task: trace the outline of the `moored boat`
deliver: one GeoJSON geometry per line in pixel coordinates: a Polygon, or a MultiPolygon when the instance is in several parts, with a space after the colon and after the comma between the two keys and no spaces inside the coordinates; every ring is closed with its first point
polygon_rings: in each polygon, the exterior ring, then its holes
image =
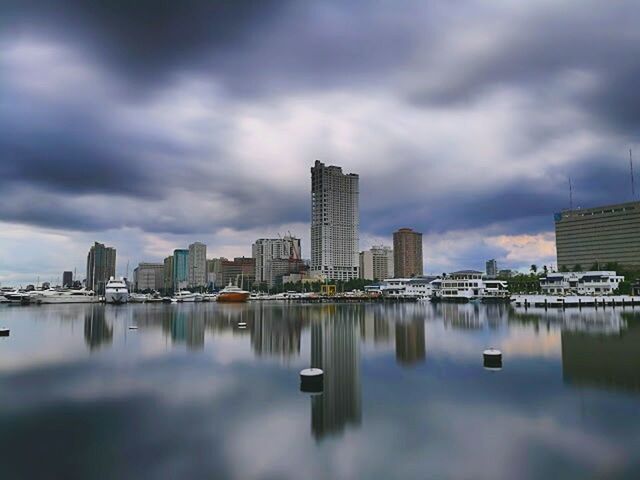
{"type": "Polygon", "coordinates": [[[240,303],[245,302],[249,299],[250,292],[243,290],[240,288],[231,284],[230,284],[218,293],[216,301],[220,302],[233,303],[240,303]]]}
{"type": "Polygon", "coordinates": [[[107,284],[105,288],[105,302],[111,304],[123,304],[128,302],[129,298],[129,294],[127,285],[123,278],[117,279],[111,277],[107,284]]]}

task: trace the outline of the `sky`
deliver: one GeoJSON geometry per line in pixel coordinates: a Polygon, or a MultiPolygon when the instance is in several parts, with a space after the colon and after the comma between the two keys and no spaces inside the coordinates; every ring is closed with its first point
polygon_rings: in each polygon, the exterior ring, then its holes
{"type": "Polygon", "coordinates": [[[302,238],[303,256],[309,257],[310,168],[316,159],[360,175],[360,248],[392,243],[392,231],[404,226],[423,232],[425,273],[437,273],[463,268],[483,269],[486,259],[497,258],[500,268],[527,269],[530,264],[555,265],[553,213],[569,206],[568,177],[573,182],[573,205],[585,207],[632,200],[628,149],[638,149],[640,56],[639,2],[539,0],[535,2],[452,0],[411,1],[178,1],[4,0],[0,8],[0,285],[60,281],[62,271],[76,269],[83,279],[89,246],[96,240],[118,248],[118,275],[132,270],[139,261],[160,261],[173,250],[198,240],[208,244],[208,256],[250,256],[253,240],[289,232],[302,238]]]}

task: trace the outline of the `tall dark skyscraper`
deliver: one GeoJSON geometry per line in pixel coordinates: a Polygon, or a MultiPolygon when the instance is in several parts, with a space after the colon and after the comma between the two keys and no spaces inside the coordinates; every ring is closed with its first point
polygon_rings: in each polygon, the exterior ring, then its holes
{"type": "Polygon", "coordinates": [[[86,288],[100,294],[104,293],[104,289],[107,282],[111,276],[115,277],[116,265],[116,249],[112,247],[107,247],[103,244],[97,242],[91,247],[87,257],[87,265],[86,288]]]}
{"type": "Polygon", "coordinates": [[[62,283],[63,287],[71,287],[73,284],[73,273],[70,271],[64,271],[63,274],[62,279],[62,283]]]}
{"type": "Polygon", "coordinates": [[[357,174],[343,174],[340,166],[327,166],[317,160],[311,169],[312,179],[311,195],[312,199],[311,238],[311,269],[313,274],[319,274],[335,280],[351,280],[359,277],[359,178],[357,174]]]}

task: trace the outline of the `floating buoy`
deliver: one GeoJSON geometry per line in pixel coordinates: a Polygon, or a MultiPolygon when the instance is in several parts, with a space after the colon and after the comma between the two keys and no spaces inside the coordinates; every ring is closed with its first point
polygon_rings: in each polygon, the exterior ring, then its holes
{"type": "Polygon", "coordinates": [[[500,370],[502,367],[502,354],[500,350],[494,348],[490,348],[483,351],[483,359],[485,368],[491,370],[500,370]]]}
{"type": "Polygon", "coordinates": [[[300,391],[307,393],[319,393],[323,391],[323,381],[324,373],[322,369],[318,368],[310,368],[300,371],[300,391]]]}
{"type": "Polygon", "coordinates": [[[6,337],[9,336],[10,332],[10,329],[6,328],[0,328],[0,336],[6,337]]]}
{"type": "Polygon", "coordinates": [[[137,330],[138,328],[137,326],[132,325],[128,327],[130,330],[137,330]]]}

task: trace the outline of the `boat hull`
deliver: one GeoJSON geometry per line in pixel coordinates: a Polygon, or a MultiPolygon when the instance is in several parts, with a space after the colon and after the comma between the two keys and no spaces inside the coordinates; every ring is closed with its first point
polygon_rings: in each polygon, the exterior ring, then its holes
{"type": "Polygon", "coordinates": [[[226,303],[242,303],[247,302],[249,296],[249,292],[221,292],[217,298],[217,302],[226,303]]]}
{"type": "Polygon", "coordinates": [[[107,291],[105,294],[105,302],[109,304],[123,304],[128,302],[128,293],[124,292],[111,292],[107,291]]]}

